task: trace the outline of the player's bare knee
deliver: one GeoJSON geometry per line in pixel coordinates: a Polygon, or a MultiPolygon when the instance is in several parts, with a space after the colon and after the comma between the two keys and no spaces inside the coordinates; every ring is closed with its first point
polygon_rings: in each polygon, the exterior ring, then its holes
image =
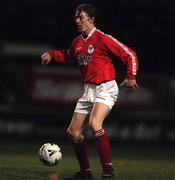
{"type": "Polygon", "coordinates": [[[77,138],[78,139],[79,138],[81,133],[78,131],[73,130],[70,128],[68,128],[67,131],[68,136],[71,138],[77,138]]]}
{"type": "Polygon", "coordinates": [[[102,128],[101,124],[100,124],[95,121],[91,121],[90,123],[89,121],[89,125],[91,129],[93,132],[96,131],[97,131],[102,128]]]}
{"type": "Polygon", "coordinates": [[[68,136],[73,136],[74,133],[71,128],[68,128],[67,131],[68,136]]]}

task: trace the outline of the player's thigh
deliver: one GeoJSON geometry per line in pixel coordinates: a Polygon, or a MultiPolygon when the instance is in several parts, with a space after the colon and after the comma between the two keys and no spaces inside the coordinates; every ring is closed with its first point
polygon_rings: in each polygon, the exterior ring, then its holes
{"type": "Polygon", "coordinates": [[[110,111],[109,106],[103,103],[99,102],[95,102],[93,106],[92,111],[90,115],[89,122],[90,127],[95,131],[96,131],[102,128],[102,125],[105,118],[106,118],[110,111]]]}
{"type": "Polygon", "coordinates": [[[71,122],[68,128],[68,133],[71,135],[76,136],[80,136],[78,135],[82,133],[81,132],[83,128],[83,127],[85,124],[89,115],[87,114],[82,113],[74,112],[71,122]]]}

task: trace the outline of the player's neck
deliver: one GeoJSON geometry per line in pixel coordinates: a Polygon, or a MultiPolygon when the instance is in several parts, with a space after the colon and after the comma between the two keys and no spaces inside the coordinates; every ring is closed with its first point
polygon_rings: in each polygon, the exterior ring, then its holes
{"type": "Polygon", "coordinates": [[[91,27],[84,32],[82,32],[83,39],[84,37],[85,39],[90,36],[91,36],[91,35],[95,30],[96,29],[95,26],[93,26],[91,27]]]}

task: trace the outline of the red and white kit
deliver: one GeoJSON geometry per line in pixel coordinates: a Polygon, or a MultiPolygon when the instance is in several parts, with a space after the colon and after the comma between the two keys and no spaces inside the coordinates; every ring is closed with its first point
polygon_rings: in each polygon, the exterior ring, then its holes
{"type": "Polygon", "coordinates": [[[71,61],[79,64],[82,74],[82,78],[84,83],[88,83],[97,84],[115,79],[116,75],[115,68],[112,62],[112,55],[116,56],[120,60],[127,65],[127,79],[135,79],[138,67],[137,57],[134,51],[129,48],[111,36],[106,34],[95,28],[91,32],[85,40],[82,35],[80,35],[74,39],[70,48],[65,50],[50,50],[48,51],[52,58],[61,63],[66,63],[71,61]]]}
{"type": "Polygon", "coordinates": [[[116,81],[114,80],[116,76],[115,68],[112,62],[112,56],[118,57],[123,63],[127,65],[127,79],[135,79],[136,73],[137,73],[138,65],[137,58],[135,52],[111,36],[106,34],[95,28],[91,32],[85,40],[82,35],[75,38],[70,48],[66,50],[49,50],[48,52],[52,58],[58,62],[63,63],[74,62],[79,64],[82,73],[82,77],[84,84],[84,92],[82,96],[78,101],[76,106],[75,111],[81,113],[88,114],[91,112],[94,102],[98,102],[106,104],[111,110],[116,101],[118,96],[118,87],[116,81]]]}

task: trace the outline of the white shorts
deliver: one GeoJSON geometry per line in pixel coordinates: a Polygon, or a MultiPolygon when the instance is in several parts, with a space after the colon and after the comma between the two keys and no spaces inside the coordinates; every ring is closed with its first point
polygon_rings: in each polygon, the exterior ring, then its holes
{"type": "Polygon", "coordinates": [[[100,102],[108,106],[110,110],[111,110],[115,103],[118,97],[118,92],[119,92],[117,84],[115,80],[111,80],[113,81],[108,81],[104,83],[98,84],[100,85],[90,84],[84,84],[84,92],[82,96],[78,101],[75,109],[74,112],[77,112],[85,114],[90,114],[94,103],[96,102],[100,102]]]}

